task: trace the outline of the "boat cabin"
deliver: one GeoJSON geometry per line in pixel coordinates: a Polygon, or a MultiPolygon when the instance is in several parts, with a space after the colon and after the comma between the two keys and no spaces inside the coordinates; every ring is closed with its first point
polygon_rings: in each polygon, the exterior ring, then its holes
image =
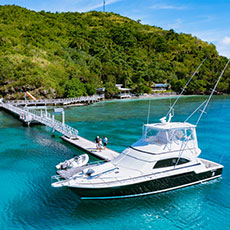
{"type": "Polygon", "coordinates": [[[146,142],[150,144],[162,143],[163,144],[169,143],[175,141],[192,141],[190,140],[196,141],[196,136],[195,127],[197,126],[188,123],[174,122],[169,122],[165,123],[147,124],[143,126],[143,132],[142,139],[146,142]]]}
{"type": "Polygon", "coordinates": [[[162,157],[167,155],[171,157],[171,155],[174,156],[180,154],[181,151],[184,154],[198,156],[201,152],[198,146],[196,134],[196,129],[195,131],[196,126],[189,123],[183,122],[164,122],[166,123],[145,124],[143,127],[143,133],[141,138],[135,143],[131,145],[131,148],[137,152],[133,153],[136,156],[142,153],[147,153],[143,155],[146,155],[146,159],[151,156],[161,155],[162,157]]]}

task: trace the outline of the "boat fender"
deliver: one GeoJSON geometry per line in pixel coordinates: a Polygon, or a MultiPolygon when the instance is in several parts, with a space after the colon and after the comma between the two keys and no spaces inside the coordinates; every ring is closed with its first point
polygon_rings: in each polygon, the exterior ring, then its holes
{"type": "Polygon", "coordinates": [[[87,170],[86,174],[87,176],[91,176],[95,171],[94,170],[90,168],[90,169],[87,170]]]}

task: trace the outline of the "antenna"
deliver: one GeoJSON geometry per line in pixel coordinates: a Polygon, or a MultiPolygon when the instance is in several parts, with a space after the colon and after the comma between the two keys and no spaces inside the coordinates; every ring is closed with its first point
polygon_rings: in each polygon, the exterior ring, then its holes
{"type": "Polygon", "coordinates": [[[229,59],[223,70],[220,75],[211,93],[202,111],[201,112],[201,113],[196,123],[197,126],[201,118],[207,107],[207,105],[208,105],[211,98],[213,94],[214,93],[217,86],[219,82],[227,67],[230,61],[230,59],[229,59]]]}
{"type": "Polygon", "coordinates": [[[103,0],[103,12],[105,12],[105,0],[103,0]]]}
{"type": "Polygon", "coordinates": [[[170,93],[170,107],[169,108],[173,107],[172,106],[172,97],[171,99],[172,94],[171,85],[169,85],[170,93]]]}
{"type": "Polygon", "coordinates": [[[170,108],[166,116],[167,119],[168,116],[174,108],[177,102],[183,93],[190,82],[197,72],[202,65],[205,61],[207,58],[205,58],[197,68],[188,81],[184,87],[181,92],[178,96],[173,104],[170,108]]]}
{"type": "Polygon", "coordinates": [[[149,100],[148,114],[147,119],[147,125],[149,123],[150,109],[151,100],[149,100]]]}

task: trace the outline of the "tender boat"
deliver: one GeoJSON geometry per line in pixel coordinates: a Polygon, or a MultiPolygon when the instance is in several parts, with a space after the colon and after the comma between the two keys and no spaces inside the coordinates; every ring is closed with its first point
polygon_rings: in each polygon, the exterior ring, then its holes
{"type": "Polygon", "coordinates": [[[221,77],[229,62],[229,60],[212,91],[211,95],[183,122],[171,122],[174,113],[173,109],[181,93],[170,109],[166,117],[161,118],[159,123],[149,124],[144,124],[142,136],[138,141],[126,149],[116,158],[108,162],[100,164],[95,164],[86,166],[73,173],[68,174],[68,176],[62,176],[62,180],[52,183],[52,187],[68,187],[83,199],[109,199],[135,197],[165,192],[193,185],[215,179],[220,177],[223,169],[223,165],[204,159],[200,158],[201,151],[198,145],[196,132],[196,128],[212,96],[221,77]],[[187,122],[189,118],[203,107],[201,113],[195,125],[187,122]]]}
{"type": "Polygon", "coordinates": [[[88,162],[89,160],[89,156],[86,154],[82,154],[84,155],[76,156],[75,157],[60,163],[57,165],[56,166],[57,169],[62,170],[66,170],[71,168],[75,168],[85,166],[88,162]]]}

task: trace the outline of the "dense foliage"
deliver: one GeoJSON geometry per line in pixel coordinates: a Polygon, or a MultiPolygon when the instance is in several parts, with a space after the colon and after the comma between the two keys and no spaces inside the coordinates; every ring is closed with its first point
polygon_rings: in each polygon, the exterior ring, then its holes
{"type": "MultiPolygon", "coordinates": [[[[97,87],[107,86],[107,95],[112,97],[116,92],[115,83],[121,83],[138,93],[149,92],[152,82],[168,82],[174,91],[180,91],[196,68],[206,56],[206,61],[187,89],[186,94],[203,94],[209,92],[225,64],[227,59],[218,55],[214,45],[206,43],[190,35],[176,33],[172,30],[167,31],[157,27],[141,24],[139,20],[137,22],[113,13],[94,12],[82,13],[65,13],[35,12],[16,6],[0,6],[0,96],[7,98],[21,98],[26,90],[39,97],[70,97],[94,94],[97,87]]],[[[229,68],[219,85],[218,90],[229,94],[230,90],[229,68]]]]}

